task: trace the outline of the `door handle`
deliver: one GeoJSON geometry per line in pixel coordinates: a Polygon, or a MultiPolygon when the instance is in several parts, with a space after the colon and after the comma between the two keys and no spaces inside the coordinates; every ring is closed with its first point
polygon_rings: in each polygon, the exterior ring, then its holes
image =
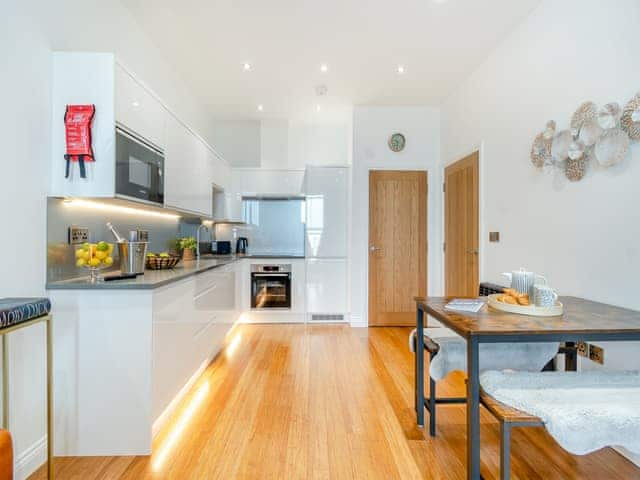
{"type": "Polygon", "coordinates": [[[381,250],[381,248],[379,247],[374,246],[376,245],[371,245],[369,248],[370,252],[373,252],[381,250]]]}
{"type": "Polygon", "coordinates": [[[477,249],[470,249],[472,250],[467,250],[467,253],[477,255],[479,253],[477,249]]]}

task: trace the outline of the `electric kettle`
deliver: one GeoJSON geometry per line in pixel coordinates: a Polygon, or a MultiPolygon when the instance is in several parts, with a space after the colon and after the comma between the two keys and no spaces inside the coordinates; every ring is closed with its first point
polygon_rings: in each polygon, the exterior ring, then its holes
{"type": "Polygon", "coordinates": [[[236,254],[239,255],[245,255],[247,254],[248,244],[248,239],[245,237],[240,237],[237,239],[236,246],[236,254]]]}

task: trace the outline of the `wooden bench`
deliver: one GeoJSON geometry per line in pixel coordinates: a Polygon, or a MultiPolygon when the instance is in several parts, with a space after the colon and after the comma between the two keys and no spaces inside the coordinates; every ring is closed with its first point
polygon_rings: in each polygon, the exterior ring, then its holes
{"type": "Polygon", "coordinates": [[[500,458],[501,480],[508,480],[510,477],[510,453],[511,427],[544,426],[544,422],[539,418],[511,407],[500,402],[481,389],[480,394],[480,400],[482,405],[497,419],[500,424],[500,458]]]}

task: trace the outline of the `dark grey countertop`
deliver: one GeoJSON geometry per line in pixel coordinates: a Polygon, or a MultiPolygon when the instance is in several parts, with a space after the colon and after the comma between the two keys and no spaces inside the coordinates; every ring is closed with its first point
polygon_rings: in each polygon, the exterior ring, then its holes
{"type": "MultiPolygon", "coordinates": [[[[256,259],[304,259],[304,256],[279,255],[246,255],[242,256],[228,255],[219,255],[205,254],[198,261],[182,262],[172,269],[164,270],[145,270],[145,274],[132,279],[101,282],[93,284],[88,281],[88,276],[65,280],[49,282],[45,285],[47,290],[148,290],[157,288],[203,272],[235,262],[243,258],[256,259]]],[[[111,275],[119,273],[115,271],[106,275],[111,275]]]]}
{"type": "MultiPolygon", "coordinates": [[[[46,290],[118,290],[122,289],[129,290],[144,290],[155,289],[202,272],[226,265],[235,262],[236,258],[232,256],[227,256],[223,258],[204,258],[197,261],[181,262],[173,269],[163,270],[145,270],[145,274],[137,276],[135,279],[108,281],[93,284],[88,281],[88,276],[84,277],[47,283],[46,290]]],[[[117,271],[108,274],[117,274],[117,271]]]]}

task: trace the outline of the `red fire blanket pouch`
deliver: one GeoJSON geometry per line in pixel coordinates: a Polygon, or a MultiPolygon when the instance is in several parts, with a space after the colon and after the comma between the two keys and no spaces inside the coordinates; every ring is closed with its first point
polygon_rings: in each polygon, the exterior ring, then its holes
{"type": "Polygon", "coordinates": [[[67,105],[64,118],[66,133],[66,153],[64,157],[66,161],[65,178],[69,178],[70,170],[70,162],[78,162],[80,169],[80,174],[81,178],[86,178],[86,173],[85,162],[90,162],[95,161],[93,153],[91,135],[91,126],[95,111],[95,105],[67,105]]]}

